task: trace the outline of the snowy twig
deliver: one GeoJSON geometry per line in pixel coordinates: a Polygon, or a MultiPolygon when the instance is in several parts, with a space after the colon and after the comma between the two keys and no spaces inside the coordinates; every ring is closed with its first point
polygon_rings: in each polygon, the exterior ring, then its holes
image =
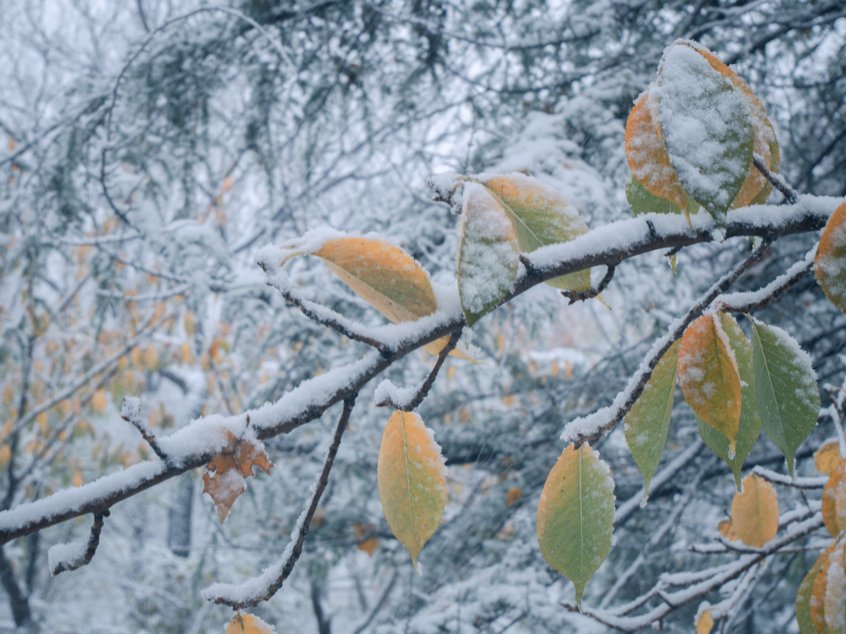
{"type": "Polygon", "coordinates": [[[368,333],[362,327],[332,310],[315,302],[304,298],[281,282],[278,276],[269,271],[265,270],[268,274],[268,284],[279,291],[287,302],[298,308],[306,317],[319,324],[327,327],[350,339],[362,342],[375,348],[384,354],[390,352],[389,346],[384,342],[379,340],[368,333]]]}
{"type": "Polygon", "coordinates": [[[101,533],[105,519],[111,512],[107,509],[94,514],[94,518],[87,541],[83,544],[84,548],[79,548],[80,544],[72,543],[55,545],[51,551],[50,572],[54,576],[66,571],[72,571],[87,565],[93,558],[99,545],[101,533]]]}
{"type": "Polygon", "coordinates": [[[569,303],[573,304],[579,301],[584,301],[595,297],[602,293],[608,286],[612,280],[616,269],[616,264],[611,263],[606,268],[606,272],[596,288],[591,288],[585,291],[576,291],[562,290],[560,294],[569,299],[569,303]]]}
{"type": "Polygon", "coordinates": [[[353,409],[355,398],[350,398],[344,401],[343,409],[321,471],[312,493],[309,505],[301,515],[291,536],[291,540],[283,553],[281,561],[269,567],[259,576],[239,584],[215,584],[206,589],[203,593],[204,598],[217,604],[222,604],[238,609],[254,606],[271,598],[281,587],[292,571],[301,554],[305,538],[322,495],[328,483],[329,476],[343,435],[347,427],[353,409]]]}
{"type": "Polygon", "coordinates": [[[410,398],[402,398],[396,393],[390,394],[378,402],[376,406],[383,407],[390,407],[394,409],[410,412],[416,409],[426,397],[431,389],[438,375],[440,370],[451,351],[455,348],[462,334],[462,327],[452,333],[448,341],[441,350],[434,366],[422,384],[414,392],[410,398]]]}
{"type": "Polygon", "coordinates": [[[792,478],[758,465],[753,470],[754,473],[764,479],[776,484],[793,488],[809,490],[822,489],[827,481],[825,477],[800,477],[792,478]]]}
{"type": "Polygon", "coordinates": [[[626,388],[617,395],[611,405],[603,408],[586,417],[572,421],[566,427],[561,437],[579,446],[585,442],[592,444],[615,428],[624,418],[643,391],[660,359],[676,340],[680,338],[688,326],[696,319],[745,271],[760,258],[769,246],[769,241],[764,241],[748,256],[732,270],[725,274],[704,293],[683,316],[675,320],[671,325],[669,331],[655,342],[638,369],[630,378],[626,388]]]}
{"type": "Polygon", "coordinates": [[[136,397],[124,397],[121,410],[121,418],[134,426],[156,455],[163,461],[167,463],[168,461],[167,457],[159,445],[155,436],[143,419],[141,413],[141,405],[140,400],[136,397]]]}
{"type": "Polygon", "coordinates": [[[769,170],[761,156],[757,154],[753,154],[753,164],[764,177],[780,192],[784,195],[785,201],[790,204],[794,204],[798,198],[798,193],[779,175],[775,174],[769,170]]]}

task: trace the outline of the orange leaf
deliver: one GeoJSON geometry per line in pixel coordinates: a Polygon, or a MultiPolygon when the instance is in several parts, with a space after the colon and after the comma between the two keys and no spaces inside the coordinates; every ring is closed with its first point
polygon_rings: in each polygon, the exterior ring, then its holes
{"type": "Polygon", "coordinates": [[[825,526],[833,537],[837,537],[846,527],[846,461],[839,464],[831,474],[823,490],[821,504],[821,511],[825,526]]]}
{"type": "Polygon", "coordinates": [[[352,526],[355,534],[356,544],[357,548],[371,556],[379,546],[380,540],[376,537],[370,537],[363,539],[366,536],[372,533],[375,527],[371,525],[357,524],[352,526]]]}
{"type": "Polygon", "coordinates": [[[710,609],[704,609],[698,613],[695,623],[695,628],[696,634],[710,634],[714,625],[714,620],[710,609]]]}
{"type": "Polygon", "coordinates": [[[837,208],[826,224],[820,239],[814,263],[815,274],[819,285],[828,299],[842,311],[846,313],[846,202],[837,208]]]}
{"type": "Polygon", "coordinates": [[[226,627],[225,634],[275,634],[276,630],[271,626],[258,617],[246,613],[236,612],[226,627]]]}
{"type": "Polygon", "coordinates": [[[743,481],[742,492],[735,494],[731,508],[731,525],[739,540],[749,546],[760,548],[775,537],[778,529],[779,508],[776,491],[771,484],[762,478],[753,474],[746,477],[743,481]]]}
{"type": "Polygon", "coordinates": [[[843,458],[840,453],[840,445],[838,439],[832,439],[823,443],[814,454],[814,462],[817,470],[825,475],[831,475],[838,466],[843,458]]]}
{"type": "Polygon", "coordinates": [[[715,315],[705,315],[694,321],[686,330],[681,338],[678,355],[678,372],[681,389],[686,401],[703,422],[722,433],[730,442],[729,457],[734,456],[735,438],[738,431],[741,409],[741,381],[733,352],[721,325],[715,315]]]}
{"type": "Polygon", "coordinates": [[[826,611],[826,598],[828,594],[829,572],[832,564],[836,558],[843,559],[843,544],[832,543],[821,555],[814,565],[817,570],[812,589],[809,605],[810,618],[817,632],[827,632],[826,625],[827,616],[826,611]]]}
{"type": "Polygon", "coordinates": [[[253,467],[259,467],[268,474],[272,466],[262,444],[257,441],[236,438],[231,432],[227,432],[228,448],[210,460],[203,475],[204,493],[208,493],[214,502],[221,521],[225,520],[235,501],[246,489],[245,478],[253,475],[253,467]]]}
{"type": "Polygon", "coordinates": [[[514,505],[519,501],[522,496],[522,491],[520,487],[511,487],[506,493],[506,504],[509,508],[514,505]]]}

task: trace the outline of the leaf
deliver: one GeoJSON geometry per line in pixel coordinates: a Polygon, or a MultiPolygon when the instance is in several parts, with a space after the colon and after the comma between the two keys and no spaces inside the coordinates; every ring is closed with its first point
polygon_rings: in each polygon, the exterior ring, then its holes
{"type": "Polygon", "coordinates": [[[685,331],[680,342],[678,356],[678,370],[680,386],[686,401],[703,422],[724,435],[730,441],[728,456],[736,456],[736,438],[739,428],[742,400],[742,389],[736,359],[721,323],[715,315],[705,315],[695,320],[685,331]]]}
{"type": "Polygon", "coordinates": [[[256,466],[268,474],[272,466],[261,442],[257,440],[236,438],[233,433],[226,431],[229,448],[212,458],[206,467],[203,476],[204,488],[202,493],[208,493],[213,500],[221,522],[225,520],[235,501],[246,489],[245,478],[252,476],[256,466]]]}
{"type": "Polygon", "coordinates": [[[833,537],[837,537],[846,527],[846,462],[842,462],[830,475],[823,490],[821,500],[821,512],[826,528],[833,537]]]}
{"type": "Polygon", "coordinates": [[[718,532],[726,539],[730,541],[737,541],[738,537],[736,532],[730,519],[725,519],[720,521],[718,525],[718,532]]]}
{"type": "Polygon", "coordinates": [[[797,621],[801,634],[817,634],[817,630],[812,620],[811,613],[811,603],[813,587],[818,573],[823,566],[823,563],[834,548],[836,544],[832,544],[824,551],[811,567],[801,582],[797,592],[795,607],[797,621]]]}
{"type": "MultiPolygon", "coordinates": [[[[499,201],[507,213],[515,231],[520,252],[531,252],[545,245],[566,242],[587,232],[588,228],[575,207],[571,205],[559,194],[536,179],[518,172],[504,176],[494,176],[482,181],[487,188],[499,201]]],[[[547,281],[548,284],[556,288],[578,291],[584,291],[590,288],[590,270],[586,269],[547,281]]]]}
{"type": "Polygon", "coordinates": [[[625,435],[627,443],[634,459],[644,477],[646,496],[649,491],[649,483],[659,464],[667,439],[675,391],[677,364],[678,343],[674,343],[664,354],[658,362],[642,393],[625,417],[625,435]]]}
{"type": "Polygon", "coordinates": [[[785,455],[789,473],[794,474],[794,453],[816,425],[820,404],[819,390],[810,358],[792,337],[779,328],[767,325],[752,319],[752,331],[753,361],[759,406],[764,432],[785,455]]]}
{"type": "Polygon", "coordinates": [[[577,449],[572,444],[566,448],[548,475],[539,502],[537,514],[537,532],[540,549],[547,563],[574,583],[577,603],[580,603],[586,585],[606,557],[611,547],[615,501],[614,484],[607,465],[591,447],[586,444],[577,449]]]}
{"type": "Polygon", "coordinates": [[[665,50],[659,69],[657,82],[653,92],[658,104],[659,120],[670,162],[686,193],[704,206],[714,217],[719,217],[729,209],[743,186],[751,167],[754,138],[754,128],[746,97],[729,79],[713,68],[705,58],[685,41],[677,41],[665,50]]]}
{"type": "Polygon", "coordinates": [[[682,209],[666,198],[654,195],[641,184],[633,175],[626,186],[625,192],[627,200],[632,211],[635,216],[648,213],[681,213],[682,209]]]}
{"type": "Polygon", "coordinates": [[[770,483],[756,475],[752,474],[743,479],[743,491],[735,494],[731,507],[731,519],[732,527],[739,540],[750,547],[761,548],[775,537],[778,529],[779,509],[776,491],[770,483]]]}
{"type": "Polygon", "coordinates": [[[225,634],[275,634],[276,630],[271,626],[258,617],[250,614],[237,611],[227,625],[225,634]]]}
{"type": "Polygon", "coordinates": [[[846,312],[846,203],[839,206],[828,220],[821,236],[814,262],[815,276],[820,287],[827,298],[841,311],[846,312]]]}
{"type": "Polygon", "coordinates": [[[829,604],[828,597],[841,591],[837,586],[841,586],[843,582],[842,576],[838,579],[836,574],[833,579],[829,574],[833,563],[839,563],[835,571],[842,572],[842,562],[844,554],[844,548],[843,544],[835,542],[825,550],[814,565],[817,573],[813,581],[809,605],[810,619],[817,632],[829,632],[828,623],[835,616],[837,609],[831,610],[834,614],[829,614],[830,608],[837,607],[829,604]],[[830,595],[828,585],[833,582],[835,586],[830,595]]]}
{"type": "Polygon", "coordinates": [[[824,606],[823,610],[826,634],[846,634],[846,549],[841,543],[829,556],[829,563],[826,573],[825,593],[823,598],[824,606]]]}
{"type": "Polygon", "coordinates": [[[377,476],[380,499],[387,522],[393,533],[409,552],[415,567],[420,551],[439,526],[444,511],[446,499],[445,468],[441,450],[417,413],[395,411],[391,416],[383,432],[377,466],[377,476]]]}
{"type": "Polygon", "coordinates": [[[373,533],[375,527],[371,525],[355,524],[353,526],[356,542],[356,547],[370,556],[372,556],[375,551],[378,547],[380,542],[379,538],[373,536],[363,539],[364,537],[373,533]]]}
{"type": "Polygon", "coordinates": [[[512,289],[518,271],[519,249],[515,230],[502,204],[484,187],[476,183],[466,183],[464,187],[462,218],[459,241],[457,270],[459,294],[467,323],[471,325],[502,301],[512,289]]]}
{"type": "Polygon", "coordinates": [[[840,453],[840,442],[836,439],[830,439],[822,444],[814,453],[814,461],[816,469],[821,473],[825,475],[831,475],[840,464],[843,458],[840,453]]]}
{"type": "Polygon", "coordinates": [[[362,237],[342,237],[326,241],[314,254],[322,258],[333,272],[358,295],[394,323],[412,321],[431,314],[437,310],[437,301],[428,274],[413,258],[400,248],[384,240],[362,237]]]}
{"type": "Polygon", "coordinates": [[[654,112],[655,101],[650,97],[651,85],[649,90],[638,97],[626,123],[625,142],[626,158],[634,181],[643,187],[651,196],[665,200],[678,209],[686,209],[688,197],[681,185],[667,153],[662,132],[654,112]]]}
{"type": "Polygon", "coordinates": [[[704,443],[728,465],[734,476],[737,490],[741,491],[741,472],[745,461],[759,437],[761,426],[761,421],[757,401],[751,344],[732,316],[721,312],[719,319],[735,357],[742,386],[741,391],[742,399],[740,420],[736,438],[734,457],[729,457],[730,442],[722,433],[707,425],[697,418],[697,427],[704,443]]]}
{"type": "Polygon", "coordinates": [[[714,620],[710,609],[705,609],[700,611],[697,615],[695,623],[695,630],[696,634],[710,634],[714,625],[714,620]]]}

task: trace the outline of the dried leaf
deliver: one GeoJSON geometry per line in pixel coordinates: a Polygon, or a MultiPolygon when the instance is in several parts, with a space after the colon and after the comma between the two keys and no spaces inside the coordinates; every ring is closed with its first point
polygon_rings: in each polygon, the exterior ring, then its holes
{"type": "Polygon", "coordinates": [[[580,603],[586,585],[606,557],[611,547],[615,503],[614,483],[607,465],[591,447],[586,444],[577,449],[572,444],[563,452],[547,477],[539,502],[537,514],[537,533],[541,552],[549,565],[574,582],[576,599],[580,603]]]}
{"type": "MultiPolygon", "coordinates": [[[[551,244],[566,242],[587,232],[587,226],[580,216],[578,210],[567,202],[560,194],[546,186],[537,179],[518,173],[502,176],[496,176],[483,180],[483,184],[493,193],[506,211],[515,231],[519,249],[523,252],[531,252],[541,247],[551,244]]],[[[550,280],[546,283],[556,288],[578,291],[584,291],[590,288],[590,270],[586,269],[550,280]]]]}
{"type": "Polygon", "coordinates": [[[467,323],[471,325],[501,302],[511,290],[517,275],[519,262],[519,248],[515,230],[504,207],[487,189],[476,183],[467,183],[464,187],[462,218],[459,241],[457,271],[459,294],[467,323]]]}
{"type": "Polygon", "coordinates": [[[680,342],[678,357],[678,370],[680,386],[685,399],[697,415],[708,425],[723,434],[730,441],[729,457],[736,455],[736,438],[739,427],[742,402],[742,388],[736,360],[725,331],[715,315],[705,315],[694,321],[685,331],[680,342]]]}
{"type": "Polygon", "coordinates": [[[743,479],[743,491],[734,495],[731,507],[731,521],[732,527],[739,540],[750,547],[761,548],[775,537],[778,529],[779,508],[776,492],[772,484],[756,475],[752,474],[743,479]]]}
{"type": "Polygon", "coordinates": [[[262,444],[258,440],[237,439],[231,432],[227,432],[228,448],[212,458],[206,467],[203,477],[204,487],[203,492],[208,493],[213,500],[221,522],[225,520],[235,501],[246,489],[245,478],[253,475],[253,468],[257,467],[268,473],[272,466],[262,444]]]}
{"type": "Polygon", "coordinates": [[[391,416],[383,432],[377,466],[378,487],[384,514],[392,532],[409,552],[415,567],[419,553],[440,524],[446,501],[445,467],[441,451],[431,432],[416,413],[396,411],[391,416]]]}
{"type": "Polygon", "coordinates": [[[829,219],[822,233],[815,258],[814,267],[816,278],[826,297],[837,307],[842,311],[846,313],[846,203],[840,205],[829,219]]]}
{"type": "Polygon", "coordinates": [[[247,613],[243,613],[239,611],[235,613],[226,628],[225,634],[275,634],[276,630],[271,626],[258,617],[247,613]]]}

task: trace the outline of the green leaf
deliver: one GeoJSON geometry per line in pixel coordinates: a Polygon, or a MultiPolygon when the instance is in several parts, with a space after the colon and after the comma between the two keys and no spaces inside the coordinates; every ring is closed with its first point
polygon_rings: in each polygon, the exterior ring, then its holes
{"type": "Polygon", "coordinates": [[[751,344],[737,323],[730,315],[723,313],[720,316],[721,325],[729,340],[730,346],[735,356],[742,385],[742,402],[739,426],[736,438],[736,447],[734,456],[729,458],[729,441],[726,436],[697,418],[697,426],[704,443],[728,465],[734,476],[737,490],[741,490],[741,471],[745,460],[751,451],[760,433],[761,421],[757,400],[751,344]]]}
{"type": "Polygon", "coordinates": [[[681,209],[671,201],[655,195],[650,192],[633,176],[632,176],[626,186],[626,197],[632,211],[635,216],[648,213],[682,213],[681,209]]]}
{"type": "Polygon", "coordinates": [[[646,495],[648,496],[650,481],[658,466],[666,443],[674,400],[677,366],[678,343],[676,341],[664,354],[658,362],[642,393],[631,408],[625,419],[625,436],[631,453],[645,480],[646,495]]]}
{"type": "Polygon", "coordinates": [[[519,248],[514,228],[503,206],[487,189],[476,183],[466,183],[464,187],[462,217],[459,242],[457,271],[459,294],[466,321],[470,326],[497,305],[506,297],[512,288],[517,275],[519,263],[519,248]]]}
{"type": "Polygon", "coordinates": [[[572,444],[563,452],[549,474],[540,498],[537,514],[537,533],[541,552],[550,566],[574,582],[577,602],[580,603],[586,585],[610,551],[615,506],[614,483],[608,467],[591,447],[586,444],[577,449],[572,444]]]}
{"type": "Polygon", "coordinates": [[[721,217],[731,206],[741,189],[750,170],[753,149],[754,127],[746,97],[729,78],[714,69],[705,57],[685,42],[675,43],[666,50],[660,67],[655,96],[658,100],[660,122],[669,159],[685,191],[716,217],[721,217]]]}
{"type": "Polygon", "coordinates": [[[782,452],[787,460],[788,472],[794,474],[794,456],[797,449],[816,425],[820,404],[819,390],[810,358],[792,337],[779,328],[750,319],[752,324],[753,363],[760,415],[765,433],[782,452]]]}
{"type": "MultiPolygon", "coordinates": [[[[543,246],[570,241],[574,238],[587,232],[587,226],[580,216],[578,210],[557,193],[536,179],[519,173],[515,173],[503,176],[495,176],[485,179],[483,183],[502,205],[508,214],[515,230],[519,249],[523,252],[531,252],[543,246]]],[[[578,291],[584,291],[590,289],[590,270],[586,269],[550,280],[546,283],[557,288],[578,291]]]]}

